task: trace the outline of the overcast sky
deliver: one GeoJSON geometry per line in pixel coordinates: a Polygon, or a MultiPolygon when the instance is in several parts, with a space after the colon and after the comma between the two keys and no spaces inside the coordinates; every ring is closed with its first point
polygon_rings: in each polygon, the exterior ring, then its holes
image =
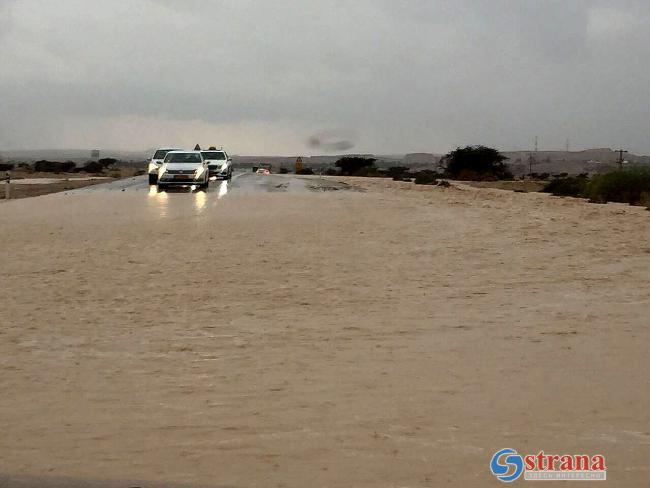
{"type": "Polygon", "coordinates": [[[529,149],[538,135],[540,149],[563,149],[569,137],[572,149],[621,146],[637,153],[650,154],[650,0],[163,0],[0,0],[0,149],[43,148],[91,148],[140,149],[166,145],[222,144],[234,154],[316,154],[328,149],[307,144],[311,136],[321,133],[327,143],[349,138],[355,143],[354,152],[394,153],[415,152],[445,152],[459,145],[482,143],[504,149],[529,149]]]}

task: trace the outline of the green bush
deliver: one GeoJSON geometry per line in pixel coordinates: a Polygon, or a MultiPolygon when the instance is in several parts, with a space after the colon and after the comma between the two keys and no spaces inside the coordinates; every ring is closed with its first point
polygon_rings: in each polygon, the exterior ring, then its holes
{"type": "Polygon", "coordinates": [[[563,196],[580,197],[584,196],[588,182],[588,178],[579,176],[577,177],[567,177],[554,179],[545,186],[541,192],[550,193],[556,196],[563,196]]]}
{"type": "Polygon", "coordinates": [[[558,196],[587,197],[592,203],[603,203],[612,202],[627,203],[633,205],[650,205],[650,169],[634,169],[636,170],[617,171],[592,177],[591,180],[584,175],[556,179],[548,183],[542,191],[558,196]]]}
{"type": "Polygon", "coordinates": [[[598,203],[614,202],[627,203],[634,205],[646,205],[650,203],[650,169],[633,169],[635,170],[617,171],[601,175],[594,176],[587,186],[585,196],[593,202],[598,203]]]}
{"type": "Polygon", "coordinates": [[[296,172],[296,174],[301,175],[314,175],[314,171],[310,168],[302,168],[296,172]]]}
{"type": "Polygon", "coordinates": [[[502,155],[498,150],[480,145],[478,146],[469,146],[452,151],[445,156],[441,163],[445,169],[445,173],[451,178],[468,181],[473,180],[479,180],[484,181],[504,179],[512,179],[513,175],[509,170],[505,163],[508,158],[502,155]]]}

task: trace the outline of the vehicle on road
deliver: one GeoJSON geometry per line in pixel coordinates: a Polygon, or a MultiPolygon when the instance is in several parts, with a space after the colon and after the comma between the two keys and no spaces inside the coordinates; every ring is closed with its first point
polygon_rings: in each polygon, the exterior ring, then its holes
{"type": "Polygon", "coordinates": [[[260,168],[255,172],[258,174],[266,175],[270,175],[270,171],[268,169],[264,168],[260,168]]]}
{"type": "Polygon", "coordinates": [[[157,184],[159,189],[163,189],[172,186],[182,186],[195,185],[203,189],[207,189],[209,185],[209,171],[207,162],[204,159],[200,151],[171,151],[166,155],[162,165],[159,170],[157,184]]]}
{"type": "Polygon", "coordinates": [[[149,184],[152,185],[156,184],[159,170],[167,154],[172,151],[178,151],[182,149],[178,148],[162,148],[155,151],[150,160],[148,164],[148,174],[149,184]]]}
{"type": "Polygon", "coordinates": [[[206,160],[209,168],[209,175],[226,180],[230,180],[232,177],[233,168],[232,167],[232,160],[223,149],[215,150],[217,149],[211,149],[202,151],[203,158],[206,160]]]}

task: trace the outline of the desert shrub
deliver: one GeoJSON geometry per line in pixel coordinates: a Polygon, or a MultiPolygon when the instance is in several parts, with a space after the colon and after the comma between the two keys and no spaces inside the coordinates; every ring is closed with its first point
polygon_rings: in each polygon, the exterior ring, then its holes
{"type": "Polygon", "coordinates": [[[387,169],[386,174],[387,176],[392,178],[395,180],[399,180],[403,179],[405,174],[409,171],[409,167],[395,166],[387,169]]]}
{"type": "Polygon", "coordinates": [[[422,170],[414,174],[415,178],[414,179],[415,184],[428,185],[435,185],[437,182],[437,178],[441,177],[437,172],[430,170],[422,170]]]}
{"type": "Polygon", "coordinates": [[[444,188],[452,187],[451,186],[451,185],[448,181],[444,180],[440,180],[437,186],[444,188]]]}
{"type": "Polygon", "coordinates": [[[296,172],[296,174],[301,175],[313,175],[314,173],[314,171],[310,168],[302,168],[296,172]]]}
{"type": "Polygon", "coordinates": [[[10,171],[14,169],[14,164],[8,163],[0,163],[0,171],[10,171]]]}
{"type": "Polygon", "coordinates": [[[34,170],[38,172],[50,172],[55,173],[68,172],[72,172],[76,168],[76,164],[70,161],[62,162],[56,162],[45,160],[39,160],[34,165],[34,170]]]}
{"type": "Polygon", "coordinates": [[[567,177],[554,179],[543,188],[542,192],[550,193],[556,196],[564,196],[579,197],[583,196],[587,187],[588,181],[587,177],[576,176],[578,177],[567,177]]]}
{"type": "Polygon", "coordinates": [[[98,163],[102,164],[105,168],[106,167],[116,164],[118,161],[117,159],[111,158],[103,158],[98,160],[98,163]]]}
{"type": "Polygon", "coordinates": [[[379,170],[374,166],[363,167],[352,173],[352,176],[365,177],[382,177],[386,174],[379,170]]]}
{"type": "Polygon", "coordinates": [[[288,174],[288,169],[284,167],[282,167],[279,169],[279,173],[282,174],[288,174]]]}
{"type": "Polygon", "coordinates": [[[331,176],[335,176],[339,175],[339,172],[334,168],[328,168],[322,173],[325,175],[331,176]]]}
{"type": "Polygon", "coordinates": [[[94,173],[102,173],[105,168],[105,167],[101,162],[97,161],[88,161],[85,165],[78,169],[79,172],[94,173]]]}
{"type": "Polygon", "coordinates": [[[601,175],[594,176],[587,186],[585,195],[590,201],[598,203],[615,202],[628,203],[634,205],[645,205],[650,203],[650,169],[635,169],[626,171],[617,171],[601,175]]]}

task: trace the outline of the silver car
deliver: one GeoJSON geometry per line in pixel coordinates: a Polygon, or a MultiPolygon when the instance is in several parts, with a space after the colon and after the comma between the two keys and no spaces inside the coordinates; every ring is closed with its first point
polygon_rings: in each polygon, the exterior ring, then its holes
{"type": "Polygon", "coordinates": [[[211,149],[202,151],[203,157],[208,162],[210,176],[214,176],[226,180],[230,180],[232,177],[233,168],[232,167],[232,160],[223,149],[211,149]]]}
{"type": "Polygon", "coordinates": [[[196,186],[203,189],[207,189],[209,185],[209,168],[200,151],[171,151],[166,155],[162,165],[159,169],[157,182],[159,190],[172,186],[196,186]]]}

